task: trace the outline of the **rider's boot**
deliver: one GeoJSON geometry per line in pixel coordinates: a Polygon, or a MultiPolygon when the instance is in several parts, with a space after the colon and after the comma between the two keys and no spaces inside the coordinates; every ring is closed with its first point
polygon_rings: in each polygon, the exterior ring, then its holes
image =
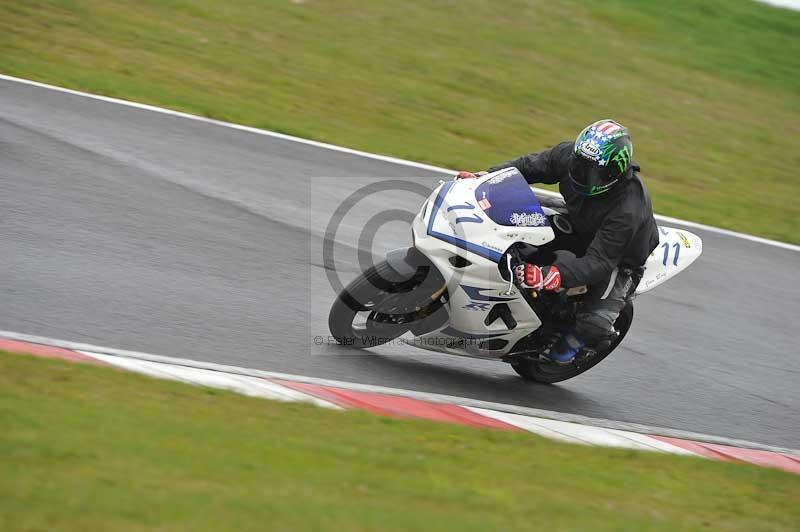
{"type": "Polygon", "coordinates": [[[570,364],[581,349],[586,346],[586,342],[579,337],[573,332],[570,331],[561,335],[559,338],[544,354],[547,359],[558,364],[570,364]]]}

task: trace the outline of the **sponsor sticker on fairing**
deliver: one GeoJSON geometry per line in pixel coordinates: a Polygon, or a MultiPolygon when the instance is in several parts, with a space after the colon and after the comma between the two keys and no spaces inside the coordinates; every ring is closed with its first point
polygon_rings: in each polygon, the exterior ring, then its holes
{"type": "Polygon", "coordinates": [[[482,241],[480,246],[502,253],[504,252],[504,249],[486,241],[482,241]]]}
{"type": "Polygon", "coordinates": [[[532,213],[512,213],[509,220],[513,225],[521,227],[538,227],[546,225],[547,221],[546,216],[541,213],[536,212],[532,213]]]}

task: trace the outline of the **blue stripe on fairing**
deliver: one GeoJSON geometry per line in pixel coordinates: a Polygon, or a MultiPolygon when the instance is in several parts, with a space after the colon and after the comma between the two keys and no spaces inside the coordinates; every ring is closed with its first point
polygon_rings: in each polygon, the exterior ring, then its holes
{"type": "Polygon", "coordinates": [[[475,287],[467,285],[460,285],[461,287],[471,300],[484,301],[501,301],[499,302],[510,301],[516,299],[516,296],[512,297],[504,297],[488,296],[480,293],[480,291],[485,290],[490,290],[490,288],[483,288],[475,287]]]}
{"type": "Polygon", "coordinates": [[[448,181],[441,188],[434,203],[427,230],[428,235],[444,241],[488,259],[496,262],[500,261],[502,254],[498,252],[453,236],[434,231],[433,228],[435,218],[440,209],[445,197],[455,183],[454,181],[448,181]]]}

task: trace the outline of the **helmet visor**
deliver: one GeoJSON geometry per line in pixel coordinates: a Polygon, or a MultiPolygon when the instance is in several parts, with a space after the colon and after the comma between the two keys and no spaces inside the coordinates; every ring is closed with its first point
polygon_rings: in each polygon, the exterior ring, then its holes
{"type": "Polygon", "coordinates": [[[569,166],[569,172],[573,187],[580,194],[589,196],[601,194],[607,191],[617,182],[617,178],[609,178],[607,170],[603,167],[599,166],[596,162],[590,160],[575,153],[571,159],[569,166]]]}

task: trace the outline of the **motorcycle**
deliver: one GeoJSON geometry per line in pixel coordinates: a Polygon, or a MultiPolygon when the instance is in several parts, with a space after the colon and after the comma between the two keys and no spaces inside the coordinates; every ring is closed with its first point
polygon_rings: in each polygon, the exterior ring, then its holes
{"type": "MultiPolygon", "coordinates": [[[[576,240],[563,200],[537,195],[516,168],[507,168],[473,179],[443,181],[435,188],[412,222],[412,246],[388,252],[385,260],[371,267],[346,286],[334,301],[329,314],[329,329],[338,343],[358,348],[375,347],[397,339],[418,348],[451,354],[507,362],[524,379],[545,383],[561,382],[581,374],[605,359],[623,340],[633,322],[633,305],[629,302],[615,322],[616,338],[598,349],[584,348],[570,364],[557,364],[543,356],[560,334],[571,327],[588,291],[586,286],[551,292],[537,292],[518,286],[511,267],[523,261],[543,265],[552,263],[558,250],[571,250],[576,240]]],[[[686,269],[702,254],[702,239],[687,231],[659,226],[660,242],[648,259],[635,295],[646,293],[686,269]]]]}

